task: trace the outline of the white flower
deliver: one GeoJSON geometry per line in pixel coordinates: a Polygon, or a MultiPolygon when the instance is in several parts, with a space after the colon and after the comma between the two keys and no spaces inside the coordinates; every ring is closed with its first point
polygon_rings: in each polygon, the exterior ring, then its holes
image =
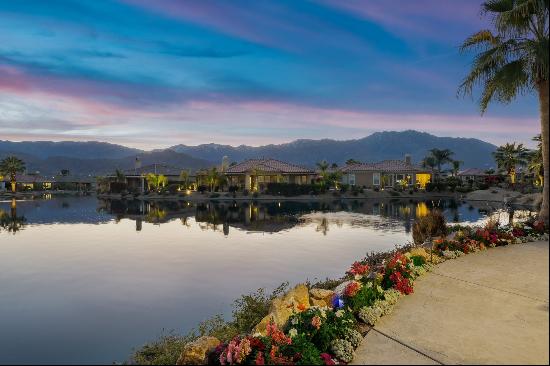
{"type": "Polygon", "coordinates": [[[343,314],[346,313],[342,310],[337,310],[335,314],[337,318],[339,318],[345,315],[343,314]]]}
{"type": "Polygon", "coordinates": [[[379,285],[377,285],[377,291],[379,292],[383,292],[383,288],[379,285]]]}
{"type": "Polygon", "coordinates": [[[354,279],[358,281],[362,279],[363,276],[358,274],[356,274],[354,278],[354,279]]]}
{"type": "Polygon", "coordinates": [[[297,317],[293,317],[291,321],[292,326],[293,325],[297,325],[298,324],[298,320],[297,317]]]}
{"type": "Polygon", "coordinates": [[[367,288],[371,288],[372,286],[372,282],[368,282],[366,286],[367,288]]]}
{"type": "Polygon", "coordinates": [[[289,336],[292,338],[296,337],[298,335],[298,331],[294,328],[293,328],[289,330],[289,336]]]}

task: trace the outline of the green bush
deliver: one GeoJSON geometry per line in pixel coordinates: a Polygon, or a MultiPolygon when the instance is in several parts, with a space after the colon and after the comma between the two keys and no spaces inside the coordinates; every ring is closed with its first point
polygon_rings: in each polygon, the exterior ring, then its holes
{"type": "Polygon", "coordinates": [[[320,189],[317,185],[311,184],[280,183],[268,183],[265,192],[271,195],[292,196],[305,195],[312,194],[312,192],[315,194],[319,193],[320,189]]]}

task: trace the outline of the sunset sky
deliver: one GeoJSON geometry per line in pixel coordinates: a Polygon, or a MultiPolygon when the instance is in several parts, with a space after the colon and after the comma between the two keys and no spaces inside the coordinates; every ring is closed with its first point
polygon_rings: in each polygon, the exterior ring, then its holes
{"type": "Polygon", "coordinates": [[[532,96],[526,96],[507,106],[493,105],[483,118],[472,98],[457,98],[457,87],[468,70],[472,55],[459,55],[458,48],[463,38],[488,25],[480,14],[480,0],[356,0],[280,1],[244,0],[234,1],[104,0],[60,1],[0,0],[0,140],[97,140],[150,149],[180,144],[220,143],[256,145],[291,141],[300,138],[361,138],[375,131],[416,129],[442,136],[476,137],[491,142],[517,141],[527,143],[540,130],[537,100],[532,96]]]}

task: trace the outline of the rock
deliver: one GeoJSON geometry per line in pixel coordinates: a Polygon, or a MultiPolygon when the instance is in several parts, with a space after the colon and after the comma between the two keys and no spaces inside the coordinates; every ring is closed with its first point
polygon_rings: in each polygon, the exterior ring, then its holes
{"type": "Polygon", "coordinates": [[[266,335],[266,326],[271,321],[275,323],[280,328],[284,327],[291,315],[310,307],[309,292],[307,286],[299,284],[282,297],[274,299],[271,305],[269,314],[260,321],[260,323],[255,327],[254,332],[262,335],[266,335]]]}
{"type": "Polygon", "coordinates": [[[312,306],[325,307],[331,307],[331,303],[333,302],[328,303],[324,300],[323,299],[319,299],[311,298],[310,301],[312,306]]]}
{"type": "Polygon", "coordinates": [[[314,288],[309,291],[309,292],[311,296],[311,301],[313,304],[313,300],[320,300],[324,301],[329,307],[331,303],[335,293],[331,290],[322,289],[314,288]]]}
{"type": "Polygon", "coordinates": [[[210,350],[218,346],[221,342],[217,338],[208,336],[203,336],[192,342],[186,344],[183,349],[175,365],[198,365],[207,364],[207,355],[210,350]]]}

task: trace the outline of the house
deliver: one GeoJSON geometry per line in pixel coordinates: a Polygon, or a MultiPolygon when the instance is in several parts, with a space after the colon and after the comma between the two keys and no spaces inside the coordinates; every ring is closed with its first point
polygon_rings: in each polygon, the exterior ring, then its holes
{"type": "Polygon", "coordinates": [[[410,155],[406,155],[404,160],[386,160],[375,163],[360,163],[347,165],[339,169],[342,174],[342,184],[347,184],[353,186],[359,186],[368,188],[385,187],[391,187],[401,184],[408,186],[416,186],[420,188],[425,188],[426,184],[431,181],[431,172],[412,163],[410,155]]]}
{"type": "MultiPolygon", "coordinates": [[[[38,191],[47,190],[51,189],[53,184],[53,180],[42,176],[38,174],[16,174],[16,187],[17,191],[38,191]]],[[[4,184],[5,190],[10,188],[10,176],[4,176],[2,180],[4,184]]]]}
{"type": "Polygon", "coordinates": [[[120,191],[127,190],[128,192],[143,193],[148,189],[147,175],[151,174],[158,175],[164,175],[167,179],[166,187],[172,184],[182,184],[180,177],[181,173],[184,169],[164,164],[151,164],[142,167],[140,163],[136,160],[135,168],[122,171],[122,175],[118,176],[115,174],[107,176],[99,182],[100,186],[100,190],[116,193],[120,193],[120,191]]]}
{"type": "Polygon", "coordinates": [[[458,172],[457,177],[465,183],[485,183],[486,179],[486,178],[490,176],[484,170],[476,168],[469,168],[458,172]]]}
{"type": "Polygon", "coordinates": [[[77,176],[71,175],[69,170],[61,170],[60,174],[56,175],[53,180],[53,189],[57,190],[81,191],[86,192],[95,189],[96,185],[95,178],[91,177],[87,177],[77,176]]]}
{"type": "Polygon", "coordinates": [[[313,170],[303,167],[274,159],[250,159],[227,168],[224,173],[228,180],[228,185],[237,187],[240,189],[245,189],[254,191],[259,190],[264,190],[268,183],[281,183],[310,184],[316,178],[316,174],[313,170]]]}

